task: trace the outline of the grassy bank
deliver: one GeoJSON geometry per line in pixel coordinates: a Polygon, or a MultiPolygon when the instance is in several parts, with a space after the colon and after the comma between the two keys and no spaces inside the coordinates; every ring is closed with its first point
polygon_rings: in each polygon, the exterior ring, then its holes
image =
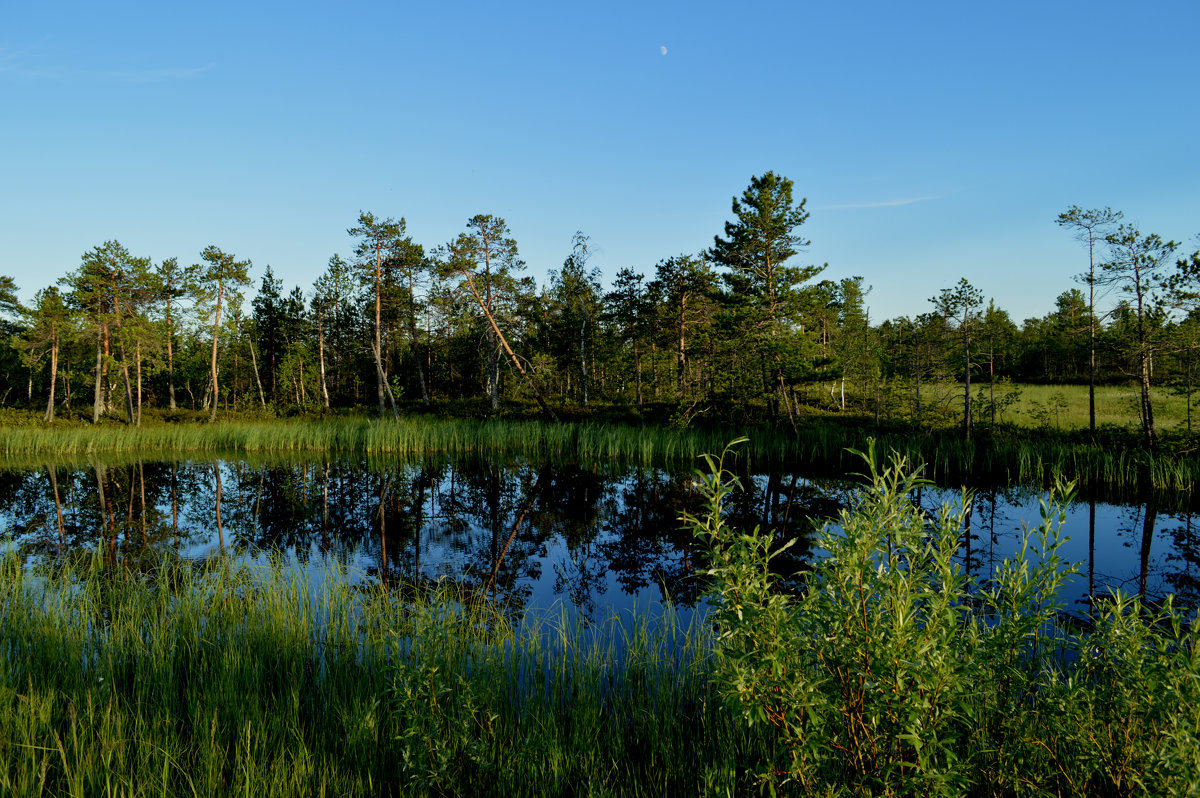
{"type": "Polygon", "coordinates": [[[1048,486],[1057,478],[1076,480],[1082,493],[1126,499],[1148,488],[1174,496],[1173,503],[1190,504],[1200,483],[1200,459],[1184,440],[1152,457],[1137,448],[1134,434],[1108,428],[1095,441],[1085,434],[1000,430],[966,443],[953,431],[924,432],[823,419],[806,420],[795,432],[777,427],[684,429],[587,422],[556,424],[538,421],[446,419],[412,415],[398,422],[345,418],[322,420],[231,421],[215,424],[173,423],[131,428],[121,426],[11,427],[0,429],[0,458],[13,463],[77,460],[112,454],[156,458],[255,455],[309,455],[333,452],[404,457],[435,455],[691,467],[702,453],[719,450],[731,438],[747,434],[751,440],[742,454],[744,466],[752,468],[780,465],[816,474],[839,474],[858,469],[847,448],[865,449],[868,438],[875,438],[881,451],[897,451],[911,462],[924,462],[927,475],[936,481],[984,486],[1017,484],[1048,486]]]}

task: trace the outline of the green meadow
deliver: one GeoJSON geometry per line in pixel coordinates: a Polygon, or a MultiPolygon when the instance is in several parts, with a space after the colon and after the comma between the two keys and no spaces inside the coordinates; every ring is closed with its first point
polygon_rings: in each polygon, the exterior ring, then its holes
{"type": "MultiPolygon", "coordinates": [[[[1019,391],[1019,397],[1011,409],[1004,412],[1004,419],[1018,426],[1028,428],[1047,427],[1066,430],[1086,430],[1089,426],[1088,389],[1087,385],[1045,385],[1021,384],[1014,387],[1019,391]]],[[[1138,412],[1139,390],[1137,386],[1098,385],[1096,389],[1096,420],[1098,425],[1136,429],[1140,422],[1138,412]]],[[[1185,429],[1187,420],[1187,400],[1183,393],[1171,387],[1152,387],[1151,396],[1157,428],[1168,431],[1185,429]]],[[[985,396],[988,388],[986,383],[973,385],[973,391],[985,396]]],[[[1193,416],[1193,428],[1200,428],[1200,419],[1193,416]]],[[[1007,389],[1002,388],[998,390],[1002,395],[1007,389]]]]}

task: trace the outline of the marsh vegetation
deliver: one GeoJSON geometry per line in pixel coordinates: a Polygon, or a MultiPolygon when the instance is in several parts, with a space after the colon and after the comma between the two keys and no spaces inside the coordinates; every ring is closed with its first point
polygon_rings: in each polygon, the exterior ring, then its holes
{"type": "MultiPolygon", "coordinates": [[[[700,479],[690,479],[687,535],[714,614],[707,619],[662,605],[653,613],[574,614],[542,607],[513,613],[476,579],[369,579],[332,559],[287,556],[182,558],[169,546],[138,559],[126,544],[111,550],[105,538],[57,557],[52,533],[31,566],[29,541],[0,560],[0,789],[12,795],[427,794],[741,794],[767,786],[787,794],[1163,794],[1186,788],[1200,764],[1200,666],[1189,611],[1116,592],[1081,611],[1064,597],[1072,567],[1062,558],[1062,494],[1054,495],[1005,556],[984,571],[963,566],[962,541],[971,528],[961,509],[913,504],[923,486],[903,468],[865,467],[870,478],[814,541],[801,571],[776,567],[801,544],[792,538],[753,533],[740,523],[732,459],[712,460],[700,479]]],[[[141,494],[136,465],[107,515],[118,518],[141,494]]],[[[230,529],[239,529],[232,478],[226,496],[230,529]]]]}

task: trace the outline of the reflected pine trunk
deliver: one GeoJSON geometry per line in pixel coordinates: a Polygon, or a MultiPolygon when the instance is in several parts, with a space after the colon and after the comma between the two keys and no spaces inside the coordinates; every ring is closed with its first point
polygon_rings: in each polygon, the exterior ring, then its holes
{"type": "Polygon", "coordinates": [[[62,508],[62,503],[58,486],[56,470],[48,465],[47,471],[51,485],[55,505],[59,553],[60,558],[64,553],[66,541],[65,540],[65,526],[62,508]]]}
{"type": "Polygon", "coordinates": [[[380,582],[384,591],[388,591],[388,564],[386,534],[386,505],[390,490],[391,476],[390,472],[381,473],[380,482],[378,509],[380,544],[380,582]]]}
{"type": "Polygon", "coordinates": [[[1089,502],[1088,575],[1088,587],[1089,607],[1094,613],[1095,605],[1095,555],[1096,533],[1096,503],[1093,497],[1089,502]]]}
{"type": "Polygon", "coordinates": [[[225,553],[225,545],[221,510],[222,492],[222,483],[219,462],[213,461],[213,471],[215,483],[215,517],[219,539],[219,544],[222,557],[225,553]]]}
{"type": "Polygon", "coordinates": [[[518,531],[524,522],[528,512],[532,509],[538,493],[538,483],[536,479],[527,495],[526,501],[516,521],[513,525],[502,550],[495,560],[484,594],[486,595],[489,591],[493,592],[492,600],[494,605],[496,600],[495,586],[499,570],[504,558],[507,554],[518,531]]]}
{"type": "Polygon", "coordinates": [[[1139,595],[1145,598],[1147,585],[1150,556],[1154,530],[1158,512],[1157,501],[1151,496],[1146,505],[1143,522],[1140,560],[1139,583],[1139,595]]]}

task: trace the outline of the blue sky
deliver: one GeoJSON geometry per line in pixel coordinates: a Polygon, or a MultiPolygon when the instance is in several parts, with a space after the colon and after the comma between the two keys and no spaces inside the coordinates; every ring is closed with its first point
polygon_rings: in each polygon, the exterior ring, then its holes
{"type": "Polygon", "coordinates": [[[1200,4],[1193,2],[896,2],[665,3],[233,3],[9,2],[0,7],[0,273],[15,277],[24,299],[76,266],[85,250],[114,237],[136,254],[194,262],[208,243],[253,261],[255,285],[268,263],[286,284],[308,288],[333,254],[352,250],[347,232],[361,209],[406,220],[412,237],[429,248],[453,238],[477,212],[505,217],[538,284],[567,256],[573,231],[588,233],[606,281],[624,265],[650,273],[660,258],[710,247],[751,176],[771,170],[791,178],[812,214],[803,231],[813,243],[798,261],[829,264],[825,277],[864,276],[873,321],[930,310],[927,299],[964,276],[1018,320],[1047,313],[1086,265],[1086,253],[1053,219],[1072,204],[1119,208],[1144,230],[1200,247],[1200,65],[1195,50],[1200,4]]]}

